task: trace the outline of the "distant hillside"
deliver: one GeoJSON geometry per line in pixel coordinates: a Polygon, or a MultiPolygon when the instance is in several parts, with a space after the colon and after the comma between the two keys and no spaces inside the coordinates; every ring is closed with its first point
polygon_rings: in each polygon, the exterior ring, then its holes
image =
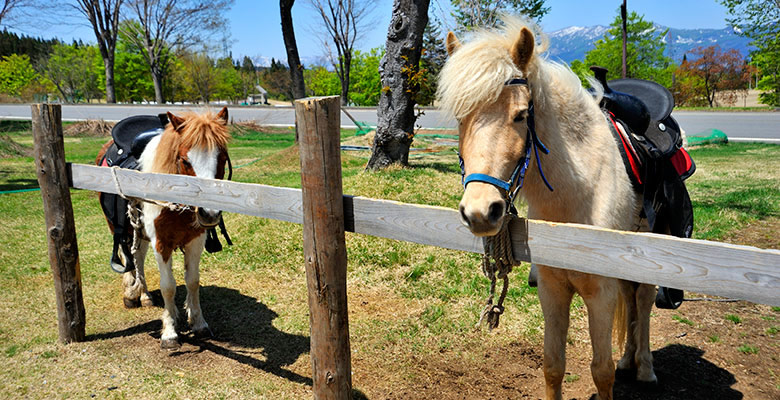
{"type": "MultiPolygon", "coordinates": [[[[743,56],[747,56],[751,49],[749,45],[749,39],[737,35],[731,28],[717,29],[682,29],[670,28],[668,33],[664,38],[667,44],[666,54],[678,62],[682,60],[684,54],[699,46],[706,47],[718,43],[722,49],[737,49],[743,56]]],[[[588,27],[580,27],[574,26],[548,33],[550,40],[550,47],[549,52],[552,58],[561,60],[568,63],[576,59],[584,59],[585,53],[595,47],[595,42],[603,37],[608,30],[606,26],[597,25],[588,27]]],[[[660,32],[668,28],[656,24],[656,27],[660,32]]]]}

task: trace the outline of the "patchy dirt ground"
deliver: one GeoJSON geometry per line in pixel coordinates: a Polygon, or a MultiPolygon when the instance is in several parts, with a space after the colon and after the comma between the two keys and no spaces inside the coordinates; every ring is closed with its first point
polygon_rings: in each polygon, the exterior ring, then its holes
{"type": "MultiPolygon", "coordinates": [[[[683,400],[780,399],[780,311],[771,307],[742,301],[734,302],[711,301],[724,300],[686,292],[687,301],[677,310],[654,310],[651,319],[651,347],[659,385],[647,386],[618,377],[614,389],[615,399],[650,400],[675,399],[683,400]]],[[[425,377],[401,388],[388,385],[368,398],[408,399],[536,399],[544,396],[542,363],[543,351],[541,344],[514,341],[510,346],[485,350],[483,359],[467,360],[448,353],[417,361],[425,377]]],[[[572,323],[567,352],[567,376],[564,382],[564,399],[588,399],[596,393],[589,371],[591,352],[586,325],[581,321],[572,323]],[[573,332],[581,332],[576,338],[572,336],[573,332]]],[[[780,220],[773,218],[754,223],[725,241],[736,244],[753,245],[764,248],[780,248],[780,220]]],[[[384,381],[380,379],[374,383],[382,388],[384,381]]],[[[505,336],[511,332],[499,332],[505,336]]],[[[615,360],[620,356],[616,350],[615,360]]]]}

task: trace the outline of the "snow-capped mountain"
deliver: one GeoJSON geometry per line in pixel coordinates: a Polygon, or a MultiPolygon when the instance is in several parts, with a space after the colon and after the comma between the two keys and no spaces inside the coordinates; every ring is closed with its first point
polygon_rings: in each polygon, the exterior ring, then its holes
{"type": "MultiPolygon", "coordinates": [[[[743,56],[747,56],[751,49],[749,45],[750,40],[737,34],[732,28],[716,29],[683,29],[669,28],[668,34],[662,39],[667,43],[666,54],[678,62],[682,59],[683,55],[700,46],[706,47],[717,43],[724,50],[737,49],[743,56]]],[[[551,58],[560,60],[568,63],[575,59],[584,59],[585,53],[595,47],[595,42],[604,37],[609,27],[598,25],[597,26],[583,27],[574,26],[547,33],[550,39],[550,46],[549,51],[551,58]]],[[[658,32],[666,31],[667,27],[656,25],[658,32]]]]}

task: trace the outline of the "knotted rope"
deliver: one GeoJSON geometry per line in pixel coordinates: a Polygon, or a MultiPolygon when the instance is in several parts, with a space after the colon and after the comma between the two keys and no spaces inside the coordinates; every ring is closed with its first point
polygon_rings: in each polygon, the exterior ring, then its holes
{"type": "Polygon", "coordinates": [[[486,301],[486,305],[480,315],[479,321],[475,327],[479,327],[484,321],[490,330],[498,327],[500,315],[504,312],[504,308],[503,304],[508,290],[509,281],[508,274],[512,271],[513,265],[518,265],[515,261],[513,255],[511,237],[509,230],[511,220],[517,218],[514,214],[507,214],[504,219],[500,231],[494,236],[483,238],[484,253],[482,263],[482,272],[491,281],[490,288],[490,294],[486,301]],[[492,304],[495,296],[497,279],[503,279],[503,288],[496,304],[492,304]]]}

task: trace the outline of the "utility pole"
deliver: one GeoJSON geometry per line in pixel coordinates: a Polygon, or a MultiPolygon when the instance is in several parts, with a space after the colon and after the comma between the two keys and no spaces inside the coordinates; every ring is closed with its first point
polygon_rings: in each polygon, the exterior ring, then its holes
{"type": "Polygon", "coordinates": [[[627,11],[626,0],[623,0],[623,4],[621,6],[622,30],[622,78],[626,78],[627,74],[627,11]]]}

